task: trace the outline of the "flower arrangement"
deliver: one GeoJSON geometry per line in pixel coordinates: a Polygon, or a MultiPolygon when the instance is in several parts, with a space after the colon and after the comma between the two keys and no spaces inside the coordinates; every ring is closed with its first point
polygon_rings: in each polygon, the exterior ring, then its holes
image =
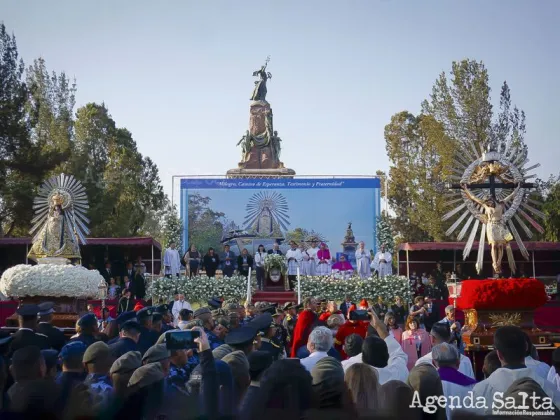
{"type": "Polygon", "coordinates": [[[396,296],[400,296],[405,301],[409,300],[411,293],[409,282],[407,278],[403,276],[390,275],[382,278],[374,277],[363,279],[357,276],[346,279],[327,277],[301,277],[301,290],[302,296],[315,296],[331,300],[342,301],[348,294],[354,300],[358,300],[364,298],[374,301],[380,296],[387,302],[394,302],[396,296]]]}
{"type": "MultiPolygon", "coordinates": [[[[247,292],[247,278],[243,276],[237,276],[218,278],[210,278],[206,276],[194,276],[191,278],[186,277],[176,278],[170,278],[162,277],[153,279],[147,293],[154,300],[154,304],[159,303],[166,303],[172,300],[173,296],[176,292],[184,294],[187,300],[192,303],[200,303],[204,304],[213,297],[220,297],[226,299],[231,299],[239,301],[245,299],[247,292]]],[[[254,278],[251,283],[251,294],[256,290],[256,281],[254,278]]]]}
{"type": "Polygon", "coordinates": [[[103,278],[97,270],[89,270],[81,266],[46,264],[41,264],[33,266],[20,264],[10,268],[5,271],[0,279],[0,291],[4,296],[20,298],[27,296],[66,297],[86,299],[91,298],[98,298],[99,294],[98,287],[103,278]]]}
{"type": "Polygon", "coordinates": [[[268,254],[265,258],[264,263],[264,267],[265,271],[269,272],[273,269],[278,269],[281,273],[285,275],[287,271],[287,266],[286,259],[284,256],[276,254],[268,254]]]}
{"type": "Polygon", "coordinates": [[[547,302],[547,297],[544,284],[536,279],[524,278],[522,279],[508,279],[498,280],[494,279],[484,280],[466,280],[461,283],[461,294],[457,299],[457,309],[463,309],[490,310],[530,310],[535,309],[543,305],[547,302]]]}

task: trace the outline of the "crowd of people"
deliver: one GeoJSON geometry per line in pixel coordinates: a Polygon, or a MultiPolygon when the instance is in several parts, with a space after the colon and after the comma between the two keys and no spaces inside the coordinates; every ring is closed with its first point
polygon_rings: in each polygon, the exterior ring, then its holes
{"type": "Polygon", "coordinates": [[[538,360],[538,353],[527,335],[520,328],[509,326],[498,328],[494,335],[494,351],[486,356],[483,371],[486,379],[477,381],[471,362],[462,352],[460,326],[455,320],[453,307],[447,307],[445,318],[429,326],[422,301],[407,308],[400,298],[389,304],[380,299],[371,306],[365,299],[356,304],[348,297],[339,305],[309,296],[302,304],[287,303],[281,307],[265,302],[246,305],[214,298],[205,306],[194,310],[180,294],[171,305],[149,306],[121,312],[116,319],[100,321],[91,312],[82,316],[76,324],[76,334],[67,340],[61,330],[52,325],[53,304],[21,305],[17,311],[20,328],[17,332],[0,340],[0,357],[1,414],[28,418],[84,418],[171,419],[178,418],[239,419],[312,418],[323,419],[390,418],[401,419],[482,417],[491,414],[493,397],[503,395],[519,402],[525,393],[552,399],[551,416],[559,416],[560,392],[560,350],[554,351],[552,368],[538,360]],[[197,331],[196,348],[168,349],[167,339],[172,331],[197,331]],[[466,397],[469,393],[488,404],[454,409],[444,404],[432,406],[434,398],[466,397]]]}

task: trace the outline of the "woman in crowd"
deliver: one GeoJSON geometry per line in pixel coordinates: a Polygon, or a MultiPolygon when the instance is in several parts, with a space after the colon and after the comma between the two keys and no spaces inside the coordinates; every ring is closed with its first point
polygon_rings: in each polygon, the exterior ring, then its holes
{"type": "Polygon", "coordinates": [[[355,363],[348,368],[345,373],[345,381],[352,397],[353,402],[357,411],[362,415],[372,415],[372,412],[378,409],[380,405],[380,387],[377,370],[363,363],[355,363]]]}
{"type": "Polygon", "coordinates": [[[396,296],[395,298],[395,302],[391,307],[391,311],[392,311],[396,321],[399,326],[404,327],[405,318],[406,314],[406,309],[404,305],[400,296],[396,296]]]}
{"type": "Polygon", "coordinates": [[[249,268],[253,268],[253,257],[249,254],[247,249],[243,248],[241,255],[238,256],[237,261],[238,271],[241,276],[248,277],[249,268]]]}
{"type": "MultiPolygon", "coordinates": [[[[442,383],[439,374],[435,367],[429,364],[420,364],[420,365],[413,367],[410,371],[407,383],[418,394],[421,405],[425,407],[427,398],[433,399],[444,396],[442,383]]],[[[437,410],[434,414],[424,412],[422,416],[423,419],[446,420],[446,410],[436,403],[437,410]]]]}
{"type": "Polygon", "coordinates": [[[205,271],[207,276],[212,278],[215,277],[216,271],[219,266],[220,262],[219,258],[217,254],[215,254],[214,250],[211,246],[203,259],[203,267],[205,271]]]}
{"type": "Polygon", "coordinates": [[[424,329],[420,328],[418,320],[414,316],[409,315],[406,321],[405,330],[402,334],[402,343],[401,343],[403,350],[408,356],[407,366],[410,371],[414,367],[417,360],[431,351],[431,341],[428,332],[424,329]]]}
{"type": "Polygon", "coordinates": [[[377,300],[377,303],[375,303],[373,308],[376,312],[378,316],[380,319],[384,319],[385,315],[387,314],[388,308],[383,299],[380,295],[377,300]]]}
{"type": "Polygon", "coordinates": [[[331,275],[331,255],[329,250],[324,242],[321,242],[319,251],[317,253],[317,262],[316,275],[321,276],[331,275]]]}
{"type": "Polygon", "coordinates": [[[133,282],[134,286],[134,290],[133,293],[136,299],[143,299],[146,293],[145,288],[145,281],[143,273],[142,275],[142,271],[141,267],[138,267],[135,271],[134,281],[133,282]]]}
{"type": "Polygon", "coordinates": [[[425,320],[428,315],[428,312],[425,306],[425,301],[423,296],[417,296],[414,300],[414,305],[411,306],[409,314],[417,319],[420,327],[425,329],[425,320]]]}
{"type": "Polygon", "coordinates": [[[263,290],[264,286],[265,273],[264,266],[265,258],[267,254],[264,245],[260,244],[255,255],[254,259],[256,270],[257,286],[259,290],[263,290]]]}
{"type": "Polygon", "coordinates": [[[190,277],[198,275],[199,270],[201,262],[201,255],[199,251],[197,251],[195,244],[191,244],[188,249],[183,258],[189,271],[189,275],[190,277]]]}
{"type": "Polygon", "coordinates": [[[394,313],[390,312],[385,315],[384,320],[385,325],[386,325],[390,335],[394,337],[396,341],[400,344],[402,343],[402,336],[403,332],[402,330],[396,321],[396,319],[394,315],[394,313]]]}

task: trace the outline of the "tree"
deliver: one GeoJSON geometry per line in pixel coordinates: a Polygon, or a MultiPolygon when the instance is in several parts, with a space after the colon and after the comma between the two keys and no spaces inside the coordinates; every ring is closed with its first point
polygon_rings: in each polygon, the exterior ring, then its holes
{"type": "Polygon", "coordinates": [[[298,245],[303,244],[307,249],[311,244],[304,242],[309,240],[314,237],[319,242],[326,241],[323,235],[313,230],[309,230],[304,228],[299,227],[285,233],[285,242],[288,243],[292,241],[296,242],[298,245]]]}
{"type": "Polygon", "coordinates": [[[214,210],[210,207],[211,198],[205,197],[198,193],[189,194],[188,201],[188,237],[189,245],[194,244],[202,251],[212,247],[220,250],[222,234],[224,229],[223,219],[225,214],[214,210]]]}
{"type": "Polygon", "coordinates": [[[179,218],[178,213],[176,206],[172,206],[168,203],[164,210],[163,229],[163,240],[162,244],[167,247],[173,242],[175,243],[178,250],[181,255],[185,251],[187,251],[183,249],[183,221],[179,218]]]}
{"type": "Polygon", "coordinates": [[[540,195],[544,201],[541,209],[546,217],[543,224],[544,230],[542,237],[545,241],[558,242],[560,239],[560,175],[556,176],[552,176],[545,182],[542,181],[538,182],[540,195]]]}
{"type": "Polygon", "coordinates": [[[377,236],[377,240],[378,246],[385,245],[387,251],[392,254],[394,251],[394,237],[389,217],[385,214],[382,214],[377,220],[376,228],[377,236]]]}

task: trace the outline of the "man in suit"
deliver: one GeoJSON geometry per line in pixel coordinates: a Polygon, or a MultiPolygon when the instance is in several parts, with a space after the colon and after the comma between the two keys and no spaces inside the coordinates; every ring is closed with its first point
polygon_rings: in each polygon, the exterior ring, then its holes
{"type": "Polygon", "coordinates": [[[118,309],[117,313],[120,315],[122,313],[130,311],[134,308],[134,302],[132,298],[131,300],[131,290],[127,288],[123,291],[123,296],[119,299],[118,309]]]}
{"type": "Polygon", "coordinates": [[[141,327],[139,323],[131,320],[126,322],[120,326],[119,339],[114,343],[109,345],[110,351],[112,355],[115,360],[130,351],[138,351],[138,347],[137,344],[139,340],[141,327]]]}
{"type": "Polygon", "coordinates": [[[41,349],[49,349],[50,345],[48,337],[44,334],[36,333],[37,323],[37,318],[39,310],[38,305],[28,304],[26,305],[21,305],[16,311],[18,318],[19,330],[13,334],[13,338],[10,344],[10,356],[16,351],[27,346],[35,346],[41,349]]]}
{"type": "Polygon", "coordinates": [[[133,280],[135,276],[135,271],[132,262],[128,261],[130,262],[127,262],[124,274],[123,275],[123,279],[125,275],[131,281],[133,280]]]}
{"type": "Polygon", "coordinates": [[[140,326],[140,337],[137,344],[138,346],[138,351],[143,355],[151,347],[157,343],[159,336],[156,332],[152,330],[153,312],[153,307],[145,307],[137,312],[137,319],[140,326]]]}
{"type": "Polygon", "coordinates": [[[279,248],[279,244],[276,242],[275,242],[272,249],[268,250],[267,254],[274,254],[283,255],[279,248]]]}
{"type": "Polygon", "coordinates": [[[110,278],[113,277],[114,277],[114,272],[113,274],[112,269],[111,262],[106,260],[104,268],[101,270],[101,274],[104,278],[108,285],[110,282],[110,278]]]}
{"type": "Polygon", "coordinates": [[[345,299],[345,301],[341,303],[340,308],[340,310],[346,319],[347,315],[348,317],[348,312],[351,306],[355,304],[351,301],[351,296],[346,296],[345,299]]]}
{"type": "Polygon", "coordinates": [[[225,243],[224,248],[224,252],[220,255],[220,259],[222,263],[222,272],[225,277],[232,277],[235,267],[235,259],[236,257],[234,252],[230,250],[230,245],[225,243]]]}
{"type": "Polygon", "coordinates": [[[52,325],[52,321],[54,310],[54,302],[44,302],[38,305],[39,309],[38,316],[39,314],[39,322],[37,328],[37,332],[46,335],[49,340],[50,347],[60,352],[62,348],[66,343],[66,339],[64,333],[58,328],[52,325]]]}

